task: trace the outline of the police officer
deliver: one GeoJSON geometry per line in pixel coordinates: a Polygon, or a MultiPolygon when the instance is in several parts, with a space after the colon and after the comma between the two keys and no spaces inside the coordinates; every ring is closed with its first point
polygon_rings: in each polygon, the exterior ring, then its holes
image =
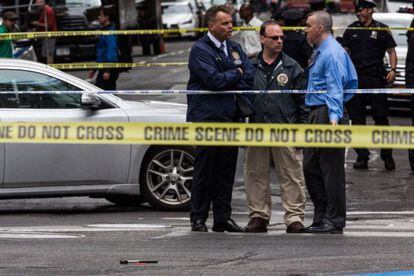
{"type": "MultiPolygon", "coordinates": [[[[312,55],[313,49],[311,45],[307,42],[305,34],[302,30],[286,30],[284,32],[286,37],[283,46],[283,52],[298,62],[304,70],[308,65],[308,61],[312,55]]],[[[300,26],[305,14],[301,10],[293,8],[294,9],[288,9],[283,11],[281,15],[285,26],[300,26]]]]}
{"type": "MultiPolygon", "coordinates": [[[[383,88],[394,81],[396,72],[397,58],[395,49],[396,44],[390,32],[388,31],[373,30],[347,29],[344,34],[343,39],[343,46],[349,53],[357,71],[358,76],[359,88],[368,89],[383,88]],[[386,52],[389,56],[391,70],[386,72],[383,60],[386,52]]],[[[389,125],[388,118],[387,94],[357,94],[348,104],[350,116],[353,124],[358,125],[366,125],[366,105],[369,100],[371,107],[372,115],[376,125],[389,125]]],[[[388,26],[374,20],[372,16],[375,3],[371,0],[361,0],[356,5],[356,13],[359,20],[352,23],[349,27],[383,28],[388,26]]],[[[368,169],[369,149],[355,149],[358,156],[356,161],[353,165],[354,169],[368,169]]],[[[381,149],[381,157],[387,170],[395,170],[395,165],[391,149],[381,149]]]]}
{"type": "MultiPolygon", "coordinates": [[[[405,77],[406,87],[409,88],[414,88],[414,33],[413,31],[409,31],[407,32],[408,42],[408,47],[406,59],[405,70],[405,77]]],[[[409,160],[411,169],[414,173],[414,150],[412,149],[408,150],[409,156],[409,160]]],[[[414,127],[414,95],[411,95],[411,108],[412,124],[414,127]]],[[[414,28],[414,19],[411,23],[410,28],[414,28]]]]}
{"type": "MultiPolygon", "coordinates": [[[[228,90],[250,90],[253,85],[255,69],[239,45],[229,39],[232,33],[232,19],[230,10],[223,6],[213,6],[207,11],[205,16],[209,31],[193,45],[189,58],[189,66],[190,76],[187,87],[188,90],[204,90],[217,91],[221,93],[206,95],[187,95],[188,108],[187,113],[187,122],[235,122],[241,117],[253,115],[254,107],[246,95],[238,95],[222,92],[228,90]]],[[[216,146],[197,146],[196,150],[191,197],[191,230],[198,232],[208,232],[207,227],[205,223],[208,217],[211,204],[213,208],[213,225],[212,230],[216,232],[240,232],[244,230],[231,219],[231,202],[238,151],[238,147],[216,146]]]]}

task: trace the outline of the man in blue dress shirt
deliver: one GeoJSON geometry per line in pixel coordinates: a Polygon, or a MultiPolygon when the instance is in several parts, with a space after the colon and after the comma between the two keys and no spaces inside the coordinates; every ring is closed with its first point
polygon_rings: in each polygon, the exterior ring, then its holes
{"type": "MultiPolygon", "coordinates": [[[[308,91],[316,91],[325,90],[327,93],[315,94],[310,93],[306,95],[305,102],[312,109],[308,120],[312,124],[331,124],[333,129],[337,124],[348,124],[348,116],[344,104],[354,95],[350,93],[344,93],[344,89],[356,89],[358,85],[356,70],[348,54],[332,36],[332,17],[327,13],[320,10],[309,15],[306,22],[306,33],[308,41],[316,47],[310,63],[309,69],[308,91]]],[[[345,148],[305,148],[304,153],[304,172],[307,188],[314,205],[314,213],[313,224],[305,229],[311,233],[333,233],[342,234],[345,226],[346,210],[345,179],[344,161],[345,157],[345,148]]]]}

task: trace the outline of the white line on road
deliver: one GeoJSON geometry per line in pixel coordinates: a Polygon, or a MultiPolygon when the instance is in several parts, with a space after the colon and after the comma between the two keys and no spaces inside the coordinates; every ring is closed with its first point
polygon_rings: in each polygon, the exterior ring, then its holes
{"type": "Polygon", "coordinates": [[[66,239],[81,238],[85,237],[85,235],[71,234],[63,234],[43,233],[0,233],[0,239],[66,239]]]}

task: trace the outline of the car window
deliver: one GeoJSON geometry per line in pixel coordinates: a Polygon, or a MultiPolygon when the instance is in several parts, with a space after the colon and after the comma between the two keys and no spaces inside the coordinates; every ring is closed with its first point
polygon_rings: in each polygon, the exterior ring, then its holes
{"type": "MultiPolygon", "coordinates": [[[[71,84],[56,78],[43,74],[29,71],[0,69],[0,91],[17,91],[21,92],[28,91],[82,91],[81,89],[71,84]]],[[[81,105],[81,94],[30,94],[2,93],[0,96],[0,108],[79,108],[81,105]]]]}

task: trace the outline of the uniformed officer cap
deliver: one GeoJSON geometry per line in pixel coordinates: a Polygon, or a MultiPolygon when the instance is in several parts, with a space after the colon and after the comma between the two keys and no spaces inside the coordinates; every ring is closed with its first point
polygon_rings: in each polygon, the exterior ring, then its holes
{"type": "Polygon", "coordinates": [[[365,8],[372,8],[376,7],[376,3],[372,0],[358,0],[357,2],[356,0],[356,5],[355,5],[357,10],[365,8]]]}
{"type": "Polygon", "coordinates": [[[289,21],[296,21],[301,20],[304,16],[304,12],[299,9],[293,8],[292,9],[288,9],[283,11],[281,15],[284,20],[289,21]]]}

